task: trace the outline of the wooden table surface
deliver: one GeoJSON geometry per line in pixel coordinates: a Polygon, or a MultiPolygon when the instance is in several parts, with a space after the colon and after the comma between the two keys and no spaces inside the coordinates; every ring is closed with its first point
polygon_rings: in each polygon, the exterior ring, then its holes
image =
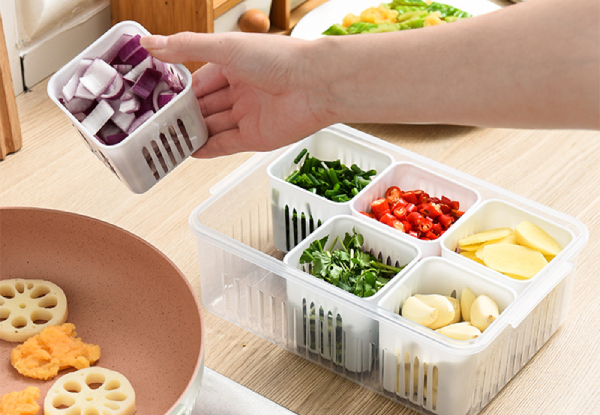
{"type": "MultiPolygon", "coordinates": [[[[579,257],[578,267],[568,320],[534,357],[481,413],[487,414],[597,414],[600,410],[600,291],[596,261],[600,256],[600,191],[600,133],[585,131],[542,131],[436,126],[353,125],[354,127],[580,219],[589,227],[590,241],[579,257]]],[[[209,197],[209,189],[251,155],[243,154],[211,160],[189,159],[144,195],[132,194],[88,149],[62,112],[47,98],[45,81],[17,99],[23,137],[23,148],[0,162],[0,205],[53,208],[77,213],[100,219],[124,228],[148,241],[166,254],[196,286],[199,272],[195,239],[188,227],[187,219],[192,210],[209,197]]],[[[203,310],[207,329],[206,366],[300,414],[413,414],[405,408],[300,358],[203,310]]]]}

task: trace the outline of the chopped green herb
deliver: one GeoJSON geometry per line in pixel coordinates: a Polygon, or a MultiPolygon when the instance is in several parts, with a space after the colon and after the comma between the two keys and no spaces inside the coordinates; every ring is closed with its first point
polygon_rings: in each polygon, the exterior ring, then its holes
{"type": "Polygon", "coordinates": [[[392,277],[401,271],[403,267],[398,268],[384,264],[371,254],[362,250],[364,237],[353,229],[353,235],[346,233],[343,240],[337,237],[329,249],[325,249],[329,236],[314,241],[302,254],[299,260],[300,264],[312,264],[311,274],[360,297],[370,297],[380,290],[392,277]],[[342,247],[334,250],[338,243],[342,247]]]}

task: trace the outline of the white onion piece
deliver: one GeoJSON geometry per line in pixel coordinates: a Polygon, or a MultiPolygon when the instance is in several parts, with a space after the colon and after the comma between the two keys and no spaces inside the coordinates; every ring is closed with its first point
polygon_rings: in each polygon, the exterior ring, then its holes
{"type": "Polygon", "coordinates": [[[106,99],[113,100],[121,97],[125,90],[124,81],[122,75],[117,73],[117,75],[107,89],[100,96],[101,99],[106,99]]]}
{"type": "Polygon", "coordinates": [[[76,98],[81,98],[91,100],[93,100],[97,97],[88,90],[80,83],[77,86],[74,96],[76,98]]]}
{"type": "Polygon", "coordinates": [[[159,105],[158,100],[159,94],[164,92],[171,91],[170,87],[169,86],[166,82],[162,81],[160,81],[156,86],[154,89],[152,99],[153,104],[153,108],[155,112],[159,110],[159,105]]]}
{"type": "Polygon", "coordinates": [[[92,61],[91,59],[83,59],[79,64],[76,71],[69,80],[66,85],[62,88],[62,92],[64,100],[68,102],[74,97],[80,78],[88,67],[91,65],[92,61]]]}
{"type": "Polygon", "coordinates": [[[97,97],[101,95],[111,84],[119,73],[113,67],[101,59],[95,59],[82,76],[80,82],[85,88],[97,97]]]}
{"type": "Polygon", "coordinates": [[[134,120],[127,132],[129,134],[133,133],[134,131],[150,118],[154,115],[154,111],[150,110],[140,116],[134,120]]]}
{"type": "Polygon", "coordinates": [[[105,100],[101,100],[98,104],[94,109],[82,123],[82,126],[92,134],[95,134],[102,128],[115,112],[111,105],[105,100]]]}
{"type": "Polygon", "coordinates": [[[117,111],[112,115],[111,119],[114,123],[117,126],[123,131],[127,131],[135,119],[136,118],[134,113],[125,113],[117,111]]]}
{"type": "Polygon", "coordinates": [[[138,99],[134,97],[130,99],[126,100],[122,100],[120,104],[119,111],[125,113],[133,113],[139,110],[141,105],[138,99]]]}
{"type": "Polygon", "coordinates": [[[128,72],[132,70],[133,66],[128,64],[116,64],[112,66],[121,74],[124,75],[128,73],[128,72]]]}
{"type": "Polygon", "coordinates": [[[63,103],[65,106],[72,114],[83,113],[87,111],[91,108],[95,101],[88,99],[74,97],[71,101],[63,103]]]}
{"type": "Polygon", "coordinates": [[[153,61],[153,57],[149,55],[149,56],[145,58],[142,62],[129,71],[124,77],[127,80],[133,83],[135,83],[146,69],[150,68],[154,68],[153,61]]]}
{"type": "Polygon", "coordinates": [[[117,40],[101,57],[104,61],[110,64],[118,55],[123,46],[129,42],[132,38],[134,37],[128,34],[122,34],[117,40]]]}

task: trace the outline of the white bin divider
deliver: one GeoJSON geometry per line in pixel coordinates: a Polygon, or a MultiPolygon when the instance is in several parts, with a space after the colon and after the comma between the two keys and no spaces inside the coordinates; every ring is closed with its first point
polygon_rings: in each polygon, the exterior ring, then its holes
{"type": "Polygon", "coordinates": [[[477,272],[487,275],[496,280],[513,288],[517,293],[521,293],[533,282],[544,278],[557,264],[568,259],[563,257],[568,253],[568,247],[574,240],[574,235],[571,230],[545,219],[531,212],[499,199],[491,199],[482,203],[471,212],[463,216],[462,220],[453,225],[440,239],[442,250],[442,257],[449,258],[477,272]],[[562,251],[553,259],[535,276],[528,280],[518,280],[503,274],[476,262],[457,253],[458,241],[463,238],[472,234],[496,228],[507,227],[514,228],[525,220],[529,221],[543,229],[563,247],[562,251]]]}
{"type": "MultiPolygon", "coordinates": [[[[355,164],[365,171],[375,169],[378,176],[395,161],[391,155],[376,149],[360,141],[350,138],[331,130],[322,130],[292,146],[267,167],[267,172],[270,177],[274,243],[277,249],[288,252],[315,229],[328,219],[336,215],[344,214],[351,215],[350,205],[351,201],[340,203],[334,202],[285,181],[285,179],[299,167],[293,161],[304,147],[310,155],[322,160],[331,161],[339,160],[348,167],[355,164]],[[293,219],[296,214],[297,220],[293,219]]],[[[365,187],[355,198],[367,189],[372,183],[365,187]]]]}
{"type": "Polygon", "coordinates": [[[395,323],[389,324],[386,319],[381,321],[379,341],[383,388],[387,391],[394,392],[403,398],[420,402],[428,409],[447,415],[463,415],[469,411],[478,364],[485,364],[479,362],[479,354],[502,333],[509,323],[510,316],[502,313],[513,303],[517,296],[514,290],[487,277],[476,273],[458,264],[439,257],[429,257],[422,260],[414,267],[380,299],[377,305],[394,314],[395,323]],[[498,304],[500,315],[478,338],[468,341],[460,341],[449,338],[405,318],[398,314],[406,298],[416,294],[437,294],[456,297],[459,301],[462,291],[466,287],[470,288],[476,295],[486,294],[498,304]],[[428,388],[424,388],[425,382],[430,382],[428,388]],[[420,336],[414,336],[420,332],[420,336]]]}
{"type": "MultiPolygon", "coordinates": [[[[421,255],[420,248],[391,235],[382,233],[372,225],[364,223],[349,215],[340,215],[330,219],[297,246],[284,257],[284,263],[308,273],[308,264],[300,264],[299,260],[305,249],[314,241],[329,235],[327,250],[338,236],[343,239],[346,233],[352,234],[353,229],[364,237],[364,250],[369,251],[383,262],[395,266],[404,266],[401,272],[395,276],[372,297],[360,298],[307,273],[308,278],[313,280],[313,286],[309,289],[288,279],[287,284],[288,305],[291,310],[289,314],[293,315],[296,308],[296,333],[299,344],[319,353],[326,359],[330,359],[354,372],[371,370],[373,356],[371,352],[375,349],[378,341],[378,322],[372,318],[364,315],[361,310],[349,307],[322,294],[326,292],[356,302],[364,302],[374,304],[404,275],[416,264],[421,255]],[[316,320],[320,316],[327,316],[333,327],[324,324],[311,326],[311,319],[316,320]],[[321,350],[316,350],[316,342],[311,345],[311,339],[326,339],[321,350]],[[331,343],[326,340],[332,338],[336,341],[331,343]]],[[[289,326],[293,330],[294,324],[289,326]]]]}
{"type": "MultiPolygon", "coordinates": [[[[371,212],[371,203],[375,200],[384,196],[387,189],[392,186],[397,186],[403,191],[423,190],[431,196],[440,198],[444,196],[460,203],[459,210],[466,212],[470,210],[478,204],[481,198],[478,191],[468,186],[411,162],[396,162],[389,168],[375,179],[369,188],[352,200],[351,207],[352,214],[357,217],[366,218],[361,212],[371,212]]],[[[371,220],[378,226],[387,232],[399,233],[401,237],[412,241],[420,246],[424,257],[441,254],[440,239],[428,241],[418,239],[403,233],[375,220],[371,220]]]]}
{"type": "Polygon", "coordinates": [[[83,127],[82,123],[73,116],[59,101],[63,87],[75,72],[82,59],[92,59],[101,56],[122,34],[139,35],[150,35],[148,31],[137,22],[124,21],[115,25],[51,77],[47,88],[49,96],[66,115],[82,137],[92,152],[133,192],[142,193],[148,190],[204,144],[208,137],[208,132],[196,98],[191,87],[192,81],[191,74],[183,64],[165,64],[181,81],[185,89],[157,112],[124,140],[116,145],[107,145],[102,143],[83,127]]]}

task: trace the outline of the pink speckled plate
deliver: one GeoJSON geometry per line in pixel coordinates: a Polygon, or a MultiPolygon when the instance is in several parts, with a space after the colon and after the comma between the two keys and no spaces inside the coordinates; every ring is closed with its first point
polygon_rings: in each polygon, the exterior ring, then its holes
{"type": "MultiPolygon", "coordinates": [[[[203,367],[204,333],[203,320],[197,299],[186,278],[166,256],[145,241],[124,230],[96,219],[60,211],[32,208],[1,208],[0,213],[0,279],[23,278],[49,280],[60,286],[67,296],[69,312],[68,321],[75,324],[78,335],[86,342],[100,345],[102,356],[96,365],[121,372],[129,379],[136,392],[137,414],[154,415],[181,413],[193,400],[201,379],[203,367]]],[[[10,351],[18,344],[0,341],[0,395],[32,385],[41,388],[40,407],[47,391],[58,377],[49,381],[39,381],[23,377],[10,365],[10,351]]]]}

